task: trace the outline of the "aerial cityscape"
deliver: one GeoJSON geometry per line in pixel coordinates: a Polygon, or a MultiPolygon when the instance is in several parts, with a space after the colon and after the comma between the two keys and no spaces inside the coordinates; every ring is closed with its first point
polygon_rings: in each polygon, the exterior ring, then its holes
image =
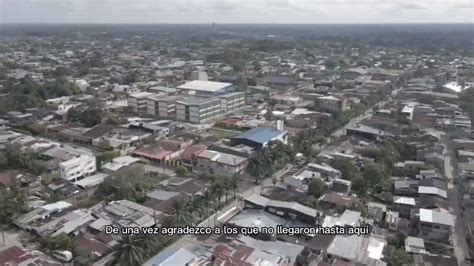
{"type": "MultiPolygon", "coordinates": [[[[322,23],[305,12],[327,16],[310,3],[304,12],[304,1],[236,1],[177,1],[175,10],[171,0],[156,5],[149,1],[128,2],[99,18],[96,10],[89,16],[81,15],[78,0],[40,6],[36,1],[4,1],[0,5],[0,94],[0,265],[28,266],[33,265],[281,265],[322,266],[369,265],[474,265],[474,50],[473,1],[453,1],[459,15],[454,21],[441,14],[443,3],[425,1],[409,6],[407,1],[392,1],[399,5],[386,7],[388,1],[354,1],[354,11],[368,10],[367,3],[375,6],[374,20],[352,23],[346,1],[334,3],[331,12],[344,3],[341,15],[322,23]],[[270,10],[257,19],[246,13],[267,5],[270,10]],[[150,15],[155,9],[164,12],[162,19],[150,15]],[[280,23],[271,21],[286,12],[286,16],[280,23]],[[423,19],[407,11],[426,13],[423,19]],[[201,14],[194,8],[211,7],[201,14]],[[143,12],[143,17],[125,12],[143,12]]],[[[95,5],[91,0],[82,5],[95,5]]]]}

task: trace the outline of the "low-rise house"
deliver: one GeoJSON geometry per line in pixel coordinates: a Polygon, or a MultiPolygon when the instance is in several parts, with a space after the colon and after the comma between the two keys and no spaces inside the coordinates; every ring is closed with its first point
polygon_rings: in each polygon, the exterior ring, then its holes
{"type": "Polygon", "coordinates": [[[348,208],[352,208],[356,207],[359,203],[360,201],[357,197],[340,195],[340,194],[335,192],[325,193],[322,197],[321,195],[320,201],[322,205],[323,206],[328,209],[333,209],[341,212],[347,209],[348,208]]]}
{"type": "Polygon", "coordinates": [[[420,194],[417,200],[417,202],[416,207],[419,208],[437,210],[442,210],[447,212],[449,210],[450,206],[449,202],[448,200],[443,198],[436,195],[424,194],[420,194]]]}
{"type": "Polygon", "coordinates": [[[429,253],[426,251],[424,240],[421,238],[409,236],[405,239],[405,249],[407,253],[414,254],[425,254],[429,253]]]}
{"type": "Polygon", "coordinates": [[[86,210],[78,209],[65,214],[60,217],[54,218],[47,222],[39,224],[35,224],[29,231],[33,233],[42,237],[51,236],[57,236],[61,234],[72,235],[77,235],[81,229],[85,228],[89,223],[96,219],[86,210]]]}
{"type": "Polygon", "coordinates": [[[415,161],[407,160],[409,161],[399,162],[395,163],[394,166],[396,170],[405,173],[417,173],[421,170],[425,170],[430,168],[429,167],[424,161],[415,161]]]}
{"type": "Polygon", "coordinates": [[[99,231],[104,231],[105,225],[110,224],[121,228],[124,227],[149,227],[157,225],[157,218],[159,218],[161,214],[152,209],[134,202],[126,200],[119,200],[106,203],[102,202],[99,203],[89,209],[92,214],[98,219],[101,219],[102,223],[92,223],[89,227],[94,230],[99,231]]]}
{"type": "Polygon", "coordinates": [[[108,173],[114,173],[118,171],[124,167],[131,165],[140,161],[139,159],[131,157],[132,156],[120,156],[115,158],[110,162],[105,163],[107,164],[102,165],[102,170],[108,173]]]}
{"type": "Polygon", "coordinates": [[[223,175],[230,176],[242,172],[246,167],[248,162],[247,158],[234,155],[211,150],[205,150],[198,154],[196,158],[197,164],[197,168],[204,171],[219,175],[223,175]]]}
{"type": "Polygon", "coordinates": [[[383,138],[388,136],[392,136],[393,135],[389,133],[379,129],[363,125],[358,125],[355,127],[350,127],[346,129],[347,133],[348,136],[352,136],[359,137],[363,139],[372,140],[379,140],[383,138]]]}
{"type": "Polygon", "coordinates": [[[343,111],[349,109],[348,100],[346,97],[333,95],[328,95],[326,96],[322,96],[317,98],[316,101],[316,106],[325,110],[330,110],[343,111]]]}
{"type": "Polygon", "coordinates": [[[452,229],[454,226],[454,216],[448,213],[440,212],[432,210],[424,209],[419,209],[419,223],[418,228],[419,232],[419,236],[424,239],[431,241],[447,241],[451,238],[452,229]]]}
{"type": "Polygon", "coordinates": [[[331,265],[338,265],[340,259],[342,264],[343,262],[356,265],[367,265],[382,266],[387,264],[382,260],[384,247],[388,244],[386,240],[374,237],[366,237],[354,235],[346,236],[337,235],[327,250],[327,259],[335,264],[331,265]]]}
{"type": "Polygon", "coordinates": [[[99,173],[92,175],[78,181],[74,182],[74,186],[75,185],[83,189],[88,189],[96,187],[100,185],[109,175],[104,173],[99,173]]]}
{"type": "Polygon", "coordinates": [[[276,240],[276,229],[278,225],[284,226],[290,222],[278,216],[261,210],[251,209],[245,209],[236,215],[226,222],[227,225],[232,227],[243,228],[256,227],[262,230],[262,228],[274,228],[275,230],[273,234],[266,234],[261,232],[257,235],[251,236],[258,239],[267,240],[276,240]]]}
{"type": "Polygon", "coordinates": [[[426,163],[434,165],[434,166],[442,171],[444,171],[445,163],[445,157],[443,154],[437,153],[428,153],[430,154],[426,154],[424,159],[426,163]]]}
{"type": "Polygon", "coordinates": [[[250,158],[253,153],[255,152],[255,148],[242,144],[237,145],[233,146],[230,145],[229,141],[225,140],[220,140],[220,141],[213,143],[210,147],[210,149],[217,151],[235,155],[247,158],[250,158]]]}
{"type": "Polygon", "coordinates": [[[367,206],[368,210],[368,217],[373,219],[377,222],[379,222],[379,223],[384,221],[386,212],[387,212],[387,206],[384,204],[382,204],[374,202],[369,202],[367,206]]]}
{"type": "Polygon", "coordinates": [[[433,254],[429,253],[430,254],[414,254],[413,257],[414,263],[417,265],[457,265],[458,263],[456,257],[452,257],[450,256],[433,254]]]}
{"type": "Polygon", "coordinates": [[[53,203],[44,205],[33,210],[16,218],[13,222],[14,224],[23,229],[28,231],[35,226],[34,225],[55,215],[60,216],[72,207],[72,204],[64,201],[60,201],[53,203]]]}
{"type": "Polygon", "coordinates": [[[348,180],[336,178],[336,179],[333,180],[330,186],[330,190],[341,194],[343,195],[347,195],[351,192],[352,182],[348,180]]]}
{"type": "Polygon", "coordinates": [[[197,166],[197,158],[199,154],[207,149],[207,147],[203,145],[191,145],[189,146],[188,146],[182,151],[177,159],[180,163],[182,165],[188,168],[189,169],[191,169],[197,166]]]}
{"type": "Polygon", "coordinates": [[[304,192],[302,193],[307,192],[309,183],[311,183],[312,180],[317,179],[321,179],[321,175],[319,172],[313,171],[307,168],[304,168],[292,175],[284,177],[284,184],[290,188],[299,191],[304,192]]]}
{"type": "Polygon", "coordinates": [[[474,150],[474,140],[470,139],[453,139],[452,141],[454,149],[463,149],[474,150]]]}
{"type": "Polygon", "coordinates": [[[9,246],[0,247],[0,265],[11,266],[9,265],[22,266],[33,266],[37,265],[60,266],[64,263],[59,262],[36,250],[32,251],[21,248],[17,246],[13,246],[7,245],[9,246]]]}
{"type": "Polygon", "coordinates": [[[156,143],[145,146],[137,149],[133,151],[132,155],[136,157],[140,157],[157,163],[170,164],[175,164],[178,162],[173,159],[177,159],[186,147],[192,144],[192,140],[181,140],[167,139],[165,140],[160,140],[156,143]]]}
{"type": "Polygon", "coordinates": [[[111,149],[119,151],[124,154],[130,151],[135,147],[142,141],[149,139],[153,134],[140,129],[117,128],[106,133],[96,138],[92,138],[92,145],[98,147],[105,149],[111,149]]]}
{"type": "Polygon", "coordinates": [[[468,150],[461,150],[461,149],[456,152],[458,152],[457,157],[458,157],[458,161],[463,163],[470,162],[474,161],[474,151],[468,150]]]}
{"type": "Polygon", "coordinates": [[[393,208],[397,211],[399,212],[401,218],[410,219],[410,216],[412,211],[415,207],[416,203],[415,198],[411,197],[395,196],[393,198],[393,208]]]}
{"type": "Polygon", "coordinates": [[[418,194],[419,180],[406,178],[398,178],[394,180],[394,194],[400,196],[414,197],[418,196],[418,194]]]}
{"type": "Polygon", "coordinates": [[[303,100],[301,97],[287,94],[275,94],[277,95],[273,95],[270,99],[274,102],[278,104],[285,104],[293,106],[296,106],[297,104],[302,102],[303,100]]]}
{"type": "Polygon", "coordinates": [[[309,163],[307,166],[308,168],[312,170],[320,173],[322,178],[327,181],[332,181],[332,180],[337,178],[341,178],[341,172],[338,170],[330,166],[325,164],[309,163]]]}
{"type": "Polygon", "coordinates": [[[258,209],[262,209],[268,212],[287,219],[292,219],[311,225],[315,224],[322,218],[323,214],[316,210],[303,205],[296,202],[290,202],[274,200],[271,200],[265,197],[255,194],[254,194],[244,199],[244,208],[258,209]]]}
{"type": "Polygon", "coordinates": [[[418,194],[422,195],[424,194],[433,195],[446,199],[447,197],[447,191],[436,187],[430,186],[421,186],[421,184],[418,188],[418,194]]]}

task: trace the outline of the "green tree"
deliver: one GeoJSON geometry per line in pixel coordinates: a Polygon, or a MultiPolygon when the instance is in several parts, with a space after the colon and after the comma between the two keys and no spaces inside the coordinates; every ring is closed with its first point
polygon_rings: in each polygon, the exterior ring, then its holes
{"type": "Polygon", "coordinates": [[[333,167],[341,171],[342,176],[344,179],[351,180],[359,173],[359,169],[355,166],[353,162],[348,160],[344,160],[342,161],[336,161],[333,163],[333,167]]]}
{"type": "Polygon", "coordinates": [[[192,206],[188,204],[189,203],[184,200],[180,199],[173,200],[171,213],[173,216],[173,223],[175,226],[186,225],[192,223],[194,218],[192,214],[192,206]]]}
{"type": "Polygon", "coordinates": [[[353,177],[351,183],[352,181],[352,190],[354,191],[359,195],[365,195],[367,191],[368,187],[368,185],[365,179],[364,179],[360,174],[353,177]]]}
{"type": "Polygon", "coordinates": [[[102,200],[116,200],[125,199],[137,202],[143,202],[146,197],[146,192],[153,188],[159,180],[145,175],[144,170],[142,166],[135,166],[119,172],[115,177],[110,177],[104,180],[104,182],[100,184],[95,194],[102,200]]]}
{"type": "Polygon", "coordinates": [[[120,152],[118,151],[106,151],[97,156],[96,157],[96,164],[98,169],[101,169],[103,164],[109,162],[110,162],[115,158],[120,156],[120,152]]]}
{"type": "Polygon", "coordinates": [[[318,198],[324,194],[327,190],[328,189],[327,186],[322,180],[318,179],[315,179],[309,183],[308,189],[308,193],[316,198],[318,198]]]}
{"type": "Polygon", "coordinates": [[[35,174],[39,174],[43,173],[46,169],[45,164],[40,161],[36,158],[36,154],[34,154],[31,150],[27,150],[23,152],[20,145],[15,143],[16,144],[7,144],[5,148],[6,157],[8,161],[9,166],[13,168],[22,168],[26,169],[35,174]]]}
{"type": "Polygon", "coordinates": [[[2,185],[0,185],[0,223],[5,225],[10,223],[14,218],[28,210],[27,203],[27,197],[23,192],[19,190],[18,186],[13,179],[13,185],[8,190],[2,185]]]}
{"type": "Polygon", "coordinates": [[[258,151],[250,158],[248,164],[247,168],[247,172],[255,178],[255,183],[258,184],[264,177],[268,175],[268,173],[272,171],[272,165],[269,159],[266,154],[262,151],[258,151]]]}
{"type": "Polygon", "coordinates": [[[413,263],[413,259],[411,255],[406,252],[403,248],[398,248],[400,249],[395,249],[390,255],[387,260],[388,264],[388,265],[393,266],[412,265],[413,263]]]}
{"type": "Polygon", "coordinates": [[[233,198],[236,198],[236,194],[238,187],[240,178],[239,174],[234,174],[231,178],[229,182],[230,182],[230,187],[232,188],[233,192],[233,198]]]}
{"type": "Polygon", "coordinates": [[[371,187],[374,187],[382,181],[388,179],[389,177],[384,166],[380,164],[376,163],[368,163],[364,168],[363,175],[365,179],[371,187]]]}
{"type": "Polygon", "coordinates": [[[210,190],[212,195],[216,196],[217,202],[217,207],[220,208],[221,204],[221,200],[224,195],[226,191],[226,186],[225,182],[224,177],[214,177],[211,185],[210,190]]]}
{"type": "Polygon", "coordinates": [[[149,255],[146,252],[144,248],[143,238],[139,237],[140,236],[125,235],[119,242],[117,246],[118,247],[115,254],[116,261],[118,265],[122,265],[139,266],[143,264],[149,255]]]}
{"type": "Polygon", "coordinates": [[[176,169],[176,171],[175,171],[177,175],[181,176],[185,176],[187,173],[188,172],[186,168],[182,166],[178,166],[176,169]]]}
{"type": "Polygon", "coordinates": [[[96,125],[101,123],[103,116],[103,114],[101,110],[97,109],[87,109],[83,111],[81,115],[81,121],[84,125],[88,127],[92,127],[96,125]]]}
{"type": "Polygon", "coordinates": [[[43,245],[48,249],[52,251],[57,250],[68,250],[66,251],[74,252],[75,247],[74,240],[68,235],[64,233],[63,233],[56,236],[51,236],[45,239],[43,245]]]}

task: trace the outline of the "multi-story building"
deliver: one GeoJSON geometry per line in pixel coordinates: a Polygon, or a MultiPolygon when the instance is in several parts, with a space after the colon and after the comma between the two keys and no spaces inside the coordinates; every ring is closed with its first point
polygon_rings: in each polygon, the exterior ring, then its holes
{"type": "Polygon", "coordinates": [[[182,97],[178,96],[164,96],[166,97],[158,96],[152,96],[147,99],[147,114],[153,116],[158,116],[164,118],[176,119],[176,101],[182,99],[182,97]]]}
{"type": "Polygon", "coordinates": [[[318,97],[316,100],[319,107],[324,109],[333,110],[343,111],[347,109],[348,107],[347,100],[345,97],[339,96],[330,95],[326,96],[318,97]]]}
{"type": "Polygon", "coordinates": [[[197,155],[197,167],[204,171],[208,171],[215,174],[219,175],[223,175],[227,176],[242,172],[246,168],[248,159],[247,158],[215,151],[211,150],[206,150],[197,155]]]}
{"type": "Polygon", "coordinates": [[[147,98],[153,97],[158,95],[153,93],[147,92],[138,92],[136,93],[130,94],[128,97],[128,106],[132,108],[133,112],[141,114],[146,114],[148,110],[147,107],[147,98]]]}
{"type": "Polygon", "coordinates": [[[221,99],[221,103],[222,109],[225,113],[230,113],[234,111],[238,110],[244,107],[245,107],[245,93],[243,92],[232,92],[234,93],[229,93],[217,96],[221,99]]]}
{"type": "Polygon", "coordinates": [[[217,98],[208,98],[192,97],[188,97],[183,99],[176,102],[176,117],[178,121],[182,121],[194,123],[200,123],[204,122],[221,117],[226,113],[222,110],[221,99],[217,98]]]}
{"type": "Polygon", "coordinates": [[[420,220],[419,225],[419,229],[420,237],[426,240],[433,241],[448,241],[451,235],[454,224],[454,217],[450,214],[427,209],[419,209],[419,218],[420,220]]]}
{"type": "Polygon", "coordinates": [[[77,181],[95,172],[96,170],[96,157],[92,155],[82,154],[74,158],[60,163],[60,174],[61,178],[70,181],[77,181]]]}

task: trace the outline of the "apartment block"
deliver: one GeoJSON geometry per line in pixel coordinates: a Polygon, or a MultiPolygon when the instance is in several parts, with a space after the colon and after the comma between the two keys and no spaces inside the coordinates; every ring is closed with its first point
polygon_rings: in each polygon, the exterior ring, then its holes
{"type": "Polygon", "coordinates": [[[157,96],[157,94],[146,92],[138,92],[129,95],[127,101],[128,99],[128,106],[132,108],[133,112],[141,114],[146,114],[148,111],[147,104],[148,98],[155,96],[157,96]]]}
{"type": "Polygon", "coordinates": [[[238,110],[244,107],[245,105],[245,93],[243,92],[232,92],[234,93],[229,93],[217,96],[221,99],[221,103],[222,109],[225,113],[230,113],[234,111],[238,110]]]}
{"type": "Polygon", "coordinates": [[[152,116],[156,116],[164,118],[175,119],[176,117],[176,101],[177,101],[183,98],[179,96],[164,96],[166,97],[158,96],[152,96],[154,97],[149,97],[147,100],[147,114],[152,116]]]}
{"type": "Polygon", "coordinates": [[[96,157],[92,155],[82,154],[74,158],[60,163],[60,174],[61,178],[70,181],[77,181],[95,172],[96,170],[96,157]]]}
{"type": "Polygon", "coordinates": [[[194,123],[200,123],[204,122],[221,117],[226,113],[222,110],[221,99],[217,98],[208,98],[192,97],[188,97],[183,99],[176,102],[176,117],[178,121],[182,121],[194,123]]]}

